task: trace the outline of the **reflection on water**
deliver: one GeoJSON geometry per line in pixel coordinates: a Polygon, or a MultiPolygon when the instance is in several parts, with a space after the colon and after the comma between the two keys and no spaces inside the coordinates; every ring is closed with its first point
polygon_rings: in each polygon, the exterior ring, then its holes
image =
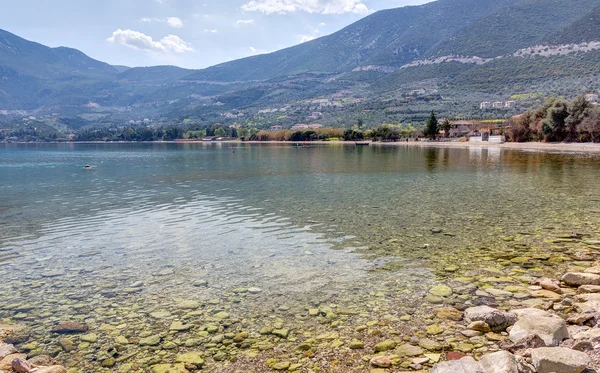
{"type": "MultiPolygon", "coordinates": [[[[243,357],[236,344],[213,347],[206,334],[211,325],[256,336],[252,349],[271,351],[258,345],[277,343],[276,337],[259,332],[265,325],[301,323],[290,342],[333,329],[340,335],[353,335],[355,326],[375,320],[398,323],[400,315],[425,312],[423,297],[434,282],[442,279],[461,289],[448,272],[473,278],[494,263],[504,275],[555,271],[569,250],[583,250],[583,246],[556,247],[557,238],[575,231],[594,237],[600,232],[597,185],[600,176],[600,163],[596,156],[548,154],[473,147],[468,149],[393,147],[315,146],[304,148],[282,145],[200,144],[40,144],[32,145],[0,145],[0,268],[2,272],[0,316],[29,326],[40,353],[60,349],[49,331],[56,323],[70,319],[86,322],[100,335],[99,348],[83,346],[74,354],[59,353],[58,358],[82,369],[97,371],[116,335],[131,339],[162,331],[161,343],[181,346],[173,350],[165,348],[161,359],[170,361],[178,351],[186,351],[185,338],[207,338],[200,343],[204,354],[213,357],[216,371],[230,359],[243,357]],[[175,319],[193,325],[178,334],[165,332],[175,319]],[[528,265],[509,262],[511,256],[530,256],[528,265]],[[324,320],[306,318],[309,309],[317,307],[324,320]],[[185,301],[199,302],[201,309],[191,311],[180,305],[185,301]],[[330,316],[330,310],[347,310],[342,315],[330,316]],[[169,316],[156,318],[156,311],[169,316]],[[97,168],[84,170],[85,163],[97,168]]],[[[154,363],[152,351],[133,344],[125,349],[137,357],[130,362],[142,369],[154,363]]],[[[448,302],[467,301],[472,291],[465,287],[464,294],[448,302]]]]}

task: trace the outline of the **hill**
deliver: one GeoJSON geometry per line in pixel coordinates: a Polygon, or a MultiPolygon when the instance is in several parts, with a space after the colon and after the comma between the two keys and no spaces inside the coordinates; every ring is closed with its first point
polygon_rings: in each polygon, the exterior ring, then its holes
{"type": "Polygon", "coordinates": [[[363,117],[367,124],[420,120],[433,109],[446,116],[508,116],[537,104],[538,97],[559,94],[568,96],[599,89],[600,63],[600,7],[596,0],[440,0],[423,5],[405,7],[376,12],[337,32],[284,50],[225,63],[202,70],[190,70],[172,66],[139,67],[111,66],[70,48],[50,48],[0,30],[0,124],[10,122],[25,115],[47,116],[46,123],[59,129],[142,123],[141,119],[152,118],[159,123],[200,124],[241,122],[252,126],[317,121],[327,124],[344,125],[363,117]],[[478,103],[483,100],[506,100],[511,97],[525,97],[513,111],[480,112],[478,103]]]}

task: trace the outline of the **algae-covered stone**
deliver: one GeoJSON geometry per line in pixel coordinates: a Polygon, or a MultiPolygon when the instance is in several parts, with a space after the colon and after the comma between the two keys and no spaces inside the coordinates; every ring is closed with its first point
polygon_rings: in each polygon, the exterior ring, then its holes
{"type": "Polygon", "coordinates": [[[204,360],[202,356],[198,353],[196,352],[187,352],[189,353],[178,354],[175,360],[176,363],[182,363],[191,364],[196,366],[199,367],[204,365],[204,360]]]}
{"type": "Polygon", "coordinates": [[[172,323],[169,328],[172,331],[185,331],[190,329],[191,327],[191,325],[186,325],[178,321],[176,321],[172,323]]]}
{"type": "Polygon", "coordinates": [[[350,348],[353,349],[362,349],[364,348],[364,344],[362,341],[355,339],[350,342],[350,348]]]}
{"type": "Polygon", "coordinates": [[[290,368],[291,364],[290,362],[280,362],[272,365],[272,368],[275,370],[287,370],[290,368]]]}
{"type": "Polygon", "coordinates": [[[430,325],[426,327],[426,330],[428,334],[433,335],[437,335],[443,333],[444,329],[438,325],[433,324],[435,325],[430,325]]]}
{"type": "Polygon", "coordinates": [[[284,328],[285,329],[276,329],[272,331],[272,334],[284,339],[287,339],[289,334],[289,330],[284,328]]]}
{"type": "Polygon", "coordinates": [[[98,336],[96,334],[92,333],[88,334],[86,334],[81,336],[81,341],[90,343],[94,343],[98,340],[98,336]]]}
{"type": "Polygon", "coordinates": [[[184,300],[177,303],[177,307],[181,309],[195,309],[199,308],[201,304],[199,302],[191,300],[184,300]]]}
{"type": "Polygon", "coordinates": [[[440,343],[431,339],[427,338],[421,338],[419,341],[419,346],[429,351],[438,351],[442,349],[443,347],[440,343]]]}
{"type": "Polygon", "coordinates": [[[161,340],[160,336],[158,335],[153,335],[145,338],[141,338],[138,343],[142,346],[155,346],[159,344],[161,340]]]}
{"type": "Polygon", "coordinates": [[[409,357],[422,355],[424,351],[421,347],[410,345],[412,344],[405,344],[398,347],[398,352],[401,354],[409,357]]]}
{"type": "Polygon", "coordinates": [[[374,350],[376,352],[382,352],[392,350],[396,348],[397,344],[395,341],[391,340],[386,340],[375,345],[374,350]]]}
{"type": "Polygon", "coordinates": [[[429,290],[429,291],[432,295],[440,297],[447,297],[451,295],[452,295],[453,291],[451,288],[445,285],[438,285],[433,287],[429,290]]]}
{"type": "Polygon", "coordinates": [[[153,365],[151,369],[152,369],[152,373],[188,373],[189,371],[185,368],[185,364],[181,363],[176,363],[178,364],[161,364],[153,365]]]}

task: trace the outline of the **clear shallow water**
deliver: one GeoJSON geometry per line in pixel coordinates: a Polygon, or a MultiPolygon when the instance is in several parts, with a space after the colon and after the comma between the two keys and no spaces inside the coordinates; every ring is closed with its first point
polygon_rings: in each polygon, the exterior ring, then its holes
{"type": "MultiPolygon", "coordinates": [[[[58,351],[56,337],[48,333],[53,324],[71,319],[86,322],[100,336],[97,344],[82,347],[74,354],[59,353],[58,358],[76,367],[100,371],[116,333],[104,324],[117,328],[132,341],[149,333],[166,333],[161,342],[181,341],[179,348],[162,350],[161,360],[171,362],[174,353],[188,351],[183,343],[213,324],[235,331],[258,332],[263,326],[282,321],[299,331],[294,339],[308,333],[327,333],[330,327],[350,339],[354,325],[373,320],[389,320],[418,311],[428,288],[439,281],[454,281],[444,269],[451,264],[461,268],[451,276],[477,276],[478,272],[516,256],[566,256],[565,250],[590,250],[585,244],[566,249],[558,240],[575,231],[598,237],[600,216],[600,159],[596,156],[534,153],[488,149],[451,149],[322,145],[300,148],[290,145],[192,144],[38,144],[32,145],[0,145],[0,269],[2,273],[0,316],[32,327],[37,352],[58,351]],[[305,317],[307,309],[329,307],[354,310],[338,326],[305,317]],[[189,331],[168,335],[169,325],[179,319],[194,325],[189,331]],[[201,312],[193,315],[180,306],[183,300],[199,301],[201,312]],[[226,311],[233,320],[228,325],[214,315],[226,311]],[[152,318],[151,312],[169,312],[166,318],[152,318]],[[251,296],[245,290],[253,286],[263,290],[251,296]],[[94,170],[83,170],[85,164],[95,165],[94,170]],[[205,280],[209,286],[194,286],[205,280]]],[[[553,272],[563,259],[551,263],[533,261],[526,267],[502,262],[499,269],[506,275],[553,272]]],[[[236,348],[201,345],[201,350],[209,357],[224,350],[228,359],[212,362],[208,369],[225,369],[230,358],[243,356],[236,348]]],[[[141,372],[150,364],[151,351],[128,346],[138,357],[120,362],[106,372],[130,362],[141,372]]],[[[278,340],[258,338],[256,342],[277,344],[278,340]]]]}

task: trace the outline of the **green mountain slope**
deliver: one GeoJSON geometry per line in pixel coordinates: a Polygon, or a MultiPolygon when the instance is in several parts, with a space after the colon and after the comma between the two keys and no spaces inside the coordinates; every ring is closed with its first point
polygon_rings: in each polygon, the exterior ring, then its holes
{"type": "Polygon", "coordinates": [[[359,66],[373,64],[377,65],[400,66],[426,55],[432,47],[443,41],[465,25],[513,3],[518,0],[440,0],[420,6],[405,7],[377,12],[333,34],[296,46],[269,54],[251,57],[222,64],[191,74],[190,79],[227,81],[268,79],[279,76],[302,73],[307,71],[325,73],[349,71],[359,66]]]}
{"type": "Polygon", "coordinates": [[[580,43],[592,41],[600,41],[600,6],[597,7],[575,22],[567,26],[557,36],[550,38],[549,43],[558,44],[565,44],[580,43]]]}
{"type": "Polygon", "coordinates": [[[551,40],[552,36],[568,27],[598,5],[597,0],[571,0],[567,2],[560,0],[523,0],[507,7],[502,8],[466,26],[444,43],[442,43],[429,54],[433,56],[456,55],[468,56],[495,57],[511,53],[523,48],[536,45],[551,40]]]}

